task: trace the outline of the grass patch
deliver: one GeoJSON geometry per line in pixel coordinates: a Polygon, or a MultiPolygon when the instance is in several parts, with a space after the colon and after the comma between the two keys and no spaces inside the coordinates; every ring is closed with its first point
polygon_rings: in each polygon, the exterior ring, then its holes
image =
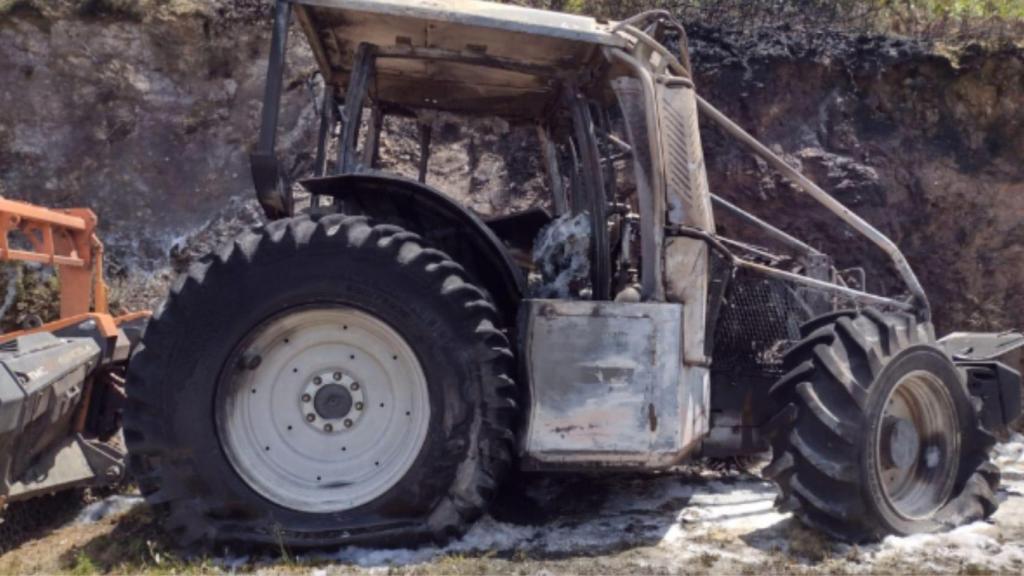
{"type": "Polygon", "coordinates": [[[75,576],[87,576],[99,573],[99,569],[89,556],[83,551],[79,551],[69,569],[69,573],[75,576]]]}
{"type": "Polygon", "coordinates": [[[786,26],[811,30],[829,29],[857,33],[898,34],[930,40],[1000,40],[1019,41],[1024,35],[1024,3],[1020,0],[771,0],[705,0],[686,2],[671,0],[504,0],[517,4],[617,19],[624,18],[645,10],[666,9],[673,12],[685,23],[698,23],[737,30],[750,31],[766,27],[786,26]]]}
{"type": "Polygon", "coordinates": [[[101,573],[130,574],[142,573],[151,574],[210,574],[218,571],[207,558],[185,559],[175,552],[172,544],[159,528],[158,523],[151,510],[145,506],[140,506],[120,518],[116,527],[110,532],[97,537],[82,545],[67,551],[61,558],[60,566],[71,574],[82,576],[101,573]]]}
{"type": "Polygon", "coordinates": [[[31,0],[0,0],[0,15],[7,14],[25,6],[31,6],[31,0]]]}

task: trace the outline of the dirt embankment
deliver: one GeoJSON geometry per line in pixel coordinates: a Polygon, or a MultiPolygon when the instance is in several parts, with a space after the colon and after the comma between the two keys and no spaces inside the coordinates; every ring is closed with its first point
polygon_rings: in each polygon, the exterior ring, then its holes
{"type": "MultiPolygon", "coordinates": [[[[91,10],[72,9],[73,0],[54,3],[20,0],[0,16],[0,194],[52,205],[89,205],[101,214],[113,277],[125,280],[119,295],[130,306],[157,302],[171,263],[206,248],[261,217],[253,207],[247,155],[257,133],[269,28],[265,7],[258,2],[173,0],[145,13],[126,11],[118,1],[84,2],[91,10]]],[[[710,99],[896,240],[905,251],[932,296],[940,331],[956,328],[999,328],[1024,323],[1024,247],[1024,47],[968,48],[945,52],[905,41],[826,34],[806,35],[780,28],[742,37],[691,25],[691,42],[699,89],[710,99]]],[[[537,198],[543,177],[531,132],[493,122],[460,123],[437,119],[430,181],[485,214],[526,207],[537,198]]],[[[715,129],[704,127],[707,155],[713,189],[837,254],[842,265],[867,264],[871,289],[895,285],[880,254],[827,218],[815,225],[788,185],[725,140],[715,129]]],[[[309,163],[317,117],[306,81],[314,66],[296,31],[291,45],[280,141],[288,168],[299,174],[309,163]]],[[[384,143],[384,165],[401,172],[412,171],[418,153],[409,129],[394,126],[384,143]]]]}
{"type": "MultiPolygon", "coordinates": [[[[895,240],[909,258],[931,297],[940,333],[954,329],[994,329],[1024,325],[1024,147],[1024,45],[987,48],[972,46],[947,51],[904,40],[831,34],[797,34],[782,28],[743,38],[696,26],[691,28],[691,44],[699,89],[713,102],[840,199],[895,240]]],[[[703,129],[712,188],[831,252],[843,266],[867,265],[869,288],[897,287],[879,251],[849,233],[831,217],[809,221],[813,205],[800,201],[790,186],[741,151],[714,128],[703,129]]]]}
{"type": "MultiPolygon", "coordinates": [[[[166,278],[157,277],[153,293],[145,292],[150,272],[166,268],[171,248],[226,209],[238,212],[231,199],[252,193],[247,158],[259,124],[269,31],[260,2],[174,0],[143,14],[132,8],[140,2],[59,2],[21,2],[0,15],[0,194],[52,206],[88,206],[99,214],[113,279],[132,277],[127,300],[154,300],[166,278]]],[[[292,167],[310,152],[306,143],[316,123],[303,80],[312,72],[310,56],[296,41],[289,60],[288,91],[279,138],[286,149],[297,151],[288,161],[292,167]]]]}

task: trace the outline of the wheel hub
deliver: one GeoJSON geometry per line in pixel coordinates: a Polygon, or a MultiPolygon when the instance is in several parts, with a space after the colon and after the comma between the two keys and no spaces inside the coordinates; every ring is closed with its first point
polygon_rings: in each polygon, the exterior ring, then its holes
{"type": "Polygon", "coordinates": [[[304,421],[310,426],[328,434],[352,429],[360,419],[365,409],[364,389],[358,381],[338,367],[328,370],[320,371],[307,381],[299,395],[299,410],[304,421]]]}
{"type": "Polygon", "coordinates": [[[343,418],[344,416],[348,415],[353,405],[353,401],[351,393],[345,387],[334,384],[330,384],[325,386],[319,390],[314,398],[314,408],[316,412],[321,418],[330,420],[343,418]]]}
{"type": "Polygon", "coordinates": [[[884,439],[883,446],[888,449],[884,452],[887,465],[905,471],[910,469],[917,460],[920,452],[920,437],[913,423],[909,419],[894,417],[888,417],[883,430],[884,439]]]}

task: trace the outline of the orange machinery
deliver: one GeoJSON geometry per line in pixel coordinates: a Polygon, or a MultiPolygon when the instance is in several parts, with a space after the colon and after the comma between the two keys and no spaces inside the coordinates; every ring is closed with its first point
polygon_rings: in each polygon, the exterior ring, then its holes
{"type": "Polygon", "coordinates": [[[139,312],[114,318],[109,314],[107,288],[103,274],[103,245],[94,232],[99,220],[91,210],[83,208],[53,210],[18,201],[0,198],[0,261],[17,261],[38,262],[52,266],[57,270],[60,287],[60,319],[36,328],[0,335],[0,344],[30,333],[51,332],[91,319],[95,321],[100,332],[105,337],[112,338],[117,336],[117,325],[148,316],[150,312],[139,312]],[[15,233],[26,239],[31,249],[12,248],[12,237],[15,233]]]}
{"type": "Polygon", "coordinates": [[[129,357],[145,326],[149,311],[114,317],[109,314],[107,289],[103,275],[103,246],[95,234],[97,218],[89,209],[52,210],[0,197],[0,261],[36,262],[54,267],[60,283],[60,318],[40,326],[0,335],[0,509],[4,504],[76,487],[109,485],[124,477],[126,456],[121,438],[121,413],[125,402],[124,377],[129,357]]]}

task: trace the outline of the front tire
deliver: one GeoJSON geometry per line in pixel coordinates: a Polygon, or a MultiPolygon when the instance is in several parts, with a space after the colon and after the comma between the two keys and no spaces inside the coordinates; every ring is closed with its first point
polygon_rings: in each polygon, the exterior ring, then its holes
{"type": "Polygon", "coordinates": [[[175,285],[165,305],[151,321],[130,365],[125,430],[132,470],[149,502],[166,513],[166,527],[183,546],[218,541],[312,547],[354,543],[391,544],[446,539],[462,531],[483,509],[510,463],[515,409],[511,351],[488,295],[473,285],[464,270],[443,253],[424,246],[419,237],[395,226],[373,226],[363,217],[332,215],[316,221],[306,217],[277,221],[261,230],[244,234],[223,250],[196,263],[175,285]]]}
{"type": "Polygon", "coordinates": [[[908,315],[887,315],[871,310],[863,312],[839,312],[809,322],[802,328],[803,339],[787,353],[783,365],[788,371],[773,387],[769,395],[781,409],[769,425],[774,458],[764,472],[780,489],[778,505],[809,525],[838,538],[851,541],[875,540],[890,534],[933,532],[990,516],[997,507],[998,470],[988,459],[995,440],[982,429],[960,372],[935,344],[931,324],[919,323],[908,315]]]}

